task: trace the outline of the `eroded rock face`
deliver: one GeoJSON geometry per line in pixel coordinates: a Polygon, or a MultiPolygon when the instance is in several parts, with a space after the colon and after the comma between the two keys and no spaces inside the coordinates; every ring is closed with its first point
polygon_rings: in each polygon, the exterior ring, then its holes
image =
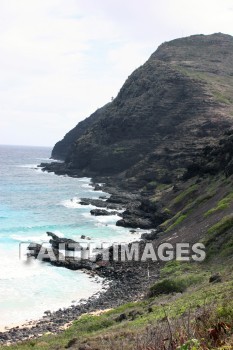
{"type": "Polygon", "coordinates": [[[220,140],[218,144],[211,146],[206,147],[200,154],[198,158],[193,160],[193,161],[189,166],[187,170],[184,175],[184,180],[188,179],[197,175],[202,175],[206,174],[215,175],[222,171],[224,172],[226,177],[232,176],[233,172],[233,130],[228,130],[220,140]]]}
{"type": "Polygon", "coordinates": [[[65,159],[65,163],[62,167],[62,171],[71,175],[90,176],[122,174],[128,185],[137,188],[154,181],[169,183],[183,175],[184,168],[188,166],[204,147],[214,144],[224,130],[228,129],[233,123],[230,117],[233,108],[231,98],[233,91],[233,37],[219,33],[207,36],[199,35],[175,40],[162,44],[146,63],[131,74],[114,100],[97,111],[70,131],[63,139],[55,145],[52,156],[59,159],[65,159]]]}

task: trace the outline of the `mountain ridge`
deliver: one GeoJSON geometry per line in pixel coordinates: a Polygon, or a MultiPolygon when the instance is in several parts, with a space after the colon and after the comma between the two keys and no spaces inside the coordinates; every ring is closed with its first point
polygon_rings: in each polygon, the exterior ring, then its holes
{"type": "Polygon", "coordinates": [[[88,118],[81,122],[56,144],[52,153],[53,158],[65,160],[66,172],[72,174],[76,173],[80,176],[119,176],[124,178],[129,185],[141,187],[151,179],[163,183],[175,181],[207,145],[215,144],[222,134],[233,126],[233,101],[231,97],[233,78],[233,36],[218,33],[211,35],[197,35],[164,43],[155,51],[145,63],[131,74],[123,85],[114,101],[99,109],[88,118]]]}

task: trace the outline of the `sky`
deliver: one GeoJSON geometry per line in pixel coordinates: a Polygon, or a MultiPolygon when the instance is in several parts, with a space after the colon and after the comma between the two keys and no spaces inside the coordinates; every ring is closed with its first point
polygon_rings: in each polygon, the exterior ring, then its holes
{"type": "Polygon", "coordinates": [[[111,98],[116,96],[127,77],[138,67],[143,64],[161,43],[177,38],[197,34],[209,34],[219,32],[233,35],[233,0],[97,0],[0,0],[0,144],[25,145],[52,146],[80,121],[87,117],[98,108],[111,101],[111,98]]]}

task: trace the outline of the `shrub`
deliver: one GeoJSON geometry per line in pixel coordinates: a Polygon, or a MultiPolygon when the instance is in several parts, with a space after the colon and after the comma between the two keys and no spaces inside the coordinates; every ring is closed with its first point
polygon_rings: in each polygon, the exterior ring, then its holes
{"type": "Polygon", "coordinates": [[[186,288],[185,284],[180,281],[176,281],[171,279],[164,279],[163,281],[159,282],[158,282],[150,288],[148,295],[150,297],[158,296],[159,295],[164,294],[177,293],[181,292],[180,293],[184,292],[186,288]]]}
{"type": "MultiPolygon", "coordinates": [[[[182,270],[180,262],[172,263],[178,267],[178,263],[179,265],[180,271],[180,275],[182,275],[183,276],[172,278],[166,278],[158,282],[150,288],[148,295],[150,297],[158,296],[159,295],[164,294],[177,293],[181,293],[185,291],[188,287],[202,283],[205,278],[205,274],[201,273],[188,273],[184,275],[184,272],[185,268],[182,270]]],[[[168,273],[168,268],[167,271],[168,273]]],[[[164,275],[164,270],[163,273],[164,275]]]]}

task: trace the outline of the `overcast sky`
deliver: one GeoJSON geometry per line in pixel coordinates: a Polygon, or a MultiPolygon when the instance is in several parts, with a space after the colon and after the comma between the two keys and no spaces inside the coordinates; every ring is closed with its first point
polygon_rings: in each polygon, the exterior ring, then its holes
{"type": "Polygon", "coordinates": [[[121,86],[134,69],[143,64],[162,42],[176,38],[200,33],[207,34],[221,32],[233,35],[233,0],[84,0],[0,0],[0,144],[35,145],[51,146],[80,121],[87,117],[98,108],[110,101],[112,96],[116,96],[121,86]]]}

